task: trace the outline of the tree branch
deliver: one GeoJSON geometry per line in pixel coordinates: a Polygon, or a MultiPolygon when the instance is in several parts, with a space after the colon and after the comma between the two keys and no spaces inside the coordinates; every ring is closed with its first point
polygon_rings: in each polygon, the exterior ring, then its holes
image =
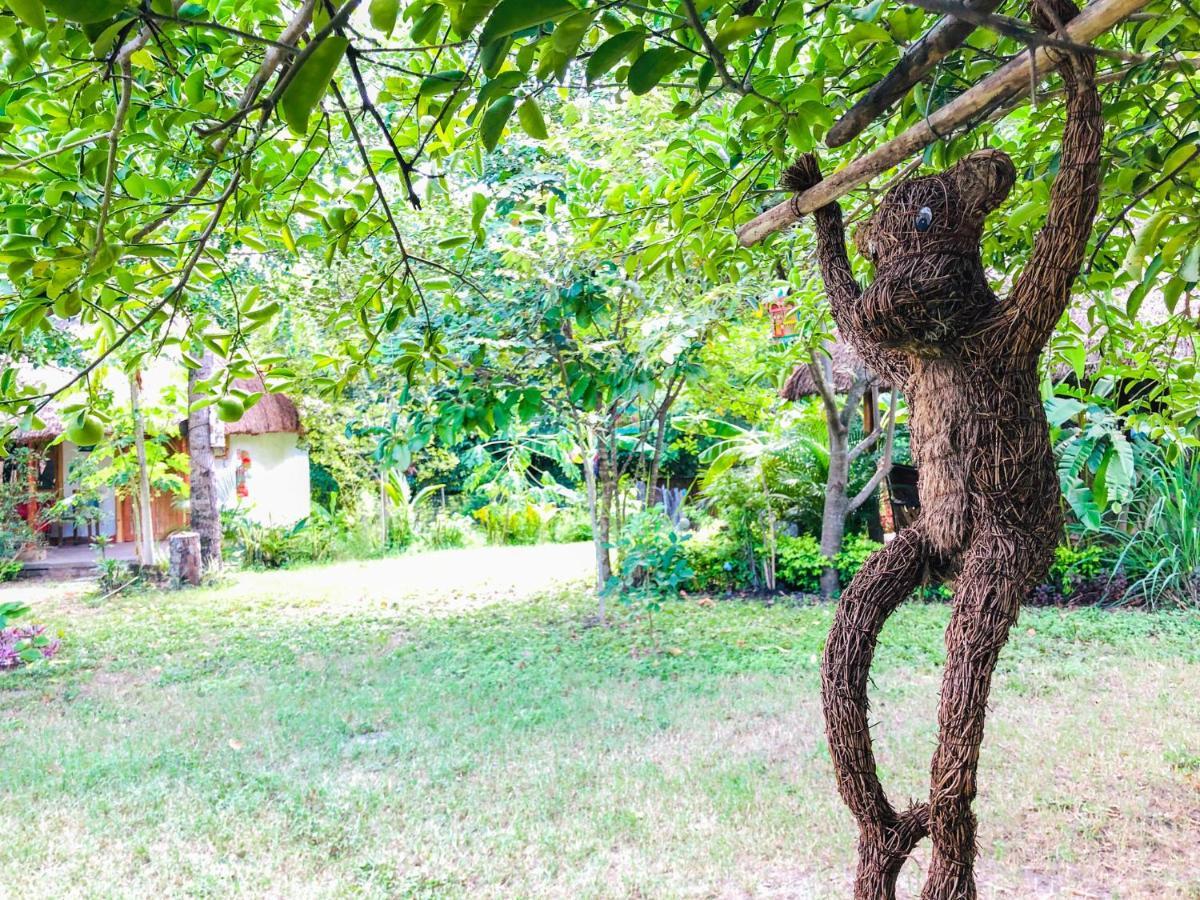
{"type": "MultiPolygon", "coordinates": [[[[825,138],[826,147],[834,148],[847,143],[859,134],[894,103],[903,98],[908,91],[925,77],[938,63],[966,40],[975,30],[975,24],[953,16],[943,16],[932,28],[906,49],[901,59],[891,71],[875,85],[831,127],[825,138]]],[[[971,7],[981,12],[990,12],[999,7],[1004,0],[971,0],[971,7]]]]}
{"type": "MultiPolygon", "coordinates": [[[[968,23],[986,28],[999,34],[1019,41],[1033,48],[1049,47],[1071,52],[1113,57],[1127,62],[1141,57],[1119,51],[1098,48],[1086,43],[1078,43],[1067,38],[1048,35],[1017,19],[991,14],[956,0],[908,0],[911,4],[926,10],[945,14],[968,23]]],[[[1064,34],[1066,29],[1060,29],[1064,34]]]]}
{"type": "Polygon", "coordinates": [[[874,474],[864,487],[848,504],[847,513],[851,513],[858,509],[874,492],[882,481],[888,474],[892,467],[894,440],[897,412],[897,392],[894,386],[890,394],[889,411],[889,419],[885,449],[874,474]]]}
{"type": "MultiPolygon", "coordinates": [[[[752,246],[768,236],[793,224],[803,216],[837,199],[965,125],[980,113],[1028,89],[1031,71],[1049,72],[1051,68],[1050,50],[1040,47],[1018,56],[989,77],[872,152],[857,159],[808,190],[771,208],[738,229],[739,242],[744,246],[752,246]]],[[[1150,0],[1095,0],[1067,24],[1064,32],[1075,42],[1089,41],[1148,4],[1150,0]]]]}

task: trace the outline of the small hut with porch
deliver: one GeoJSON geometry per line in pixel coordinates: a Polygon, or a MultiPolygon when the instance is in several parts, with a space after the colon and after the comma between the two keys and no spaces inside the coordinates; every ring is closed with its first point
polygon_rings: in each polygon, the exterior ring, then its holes
{"type": "Polygon", "coordinates": [[[266,393],[261,379],[238,379],[233,386],[248,393],[262,393],[261,397],[237,422],[223,423],[214,416],[210,431],[216,465],[217,495],[222,509],[242,509],[252,520],[265,525],[289,525],[307,517],[311,511],[308,449],[301,444],[302,429],[299,412],[294,402],[283,393],[266,393]]]}

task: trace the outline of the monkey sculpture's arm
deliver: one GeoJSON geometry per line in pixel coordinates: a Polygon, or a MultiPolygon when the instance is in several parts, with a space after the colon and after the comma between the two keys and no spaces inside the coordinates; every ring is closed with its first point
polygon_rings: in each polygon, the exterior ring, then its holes
{"type": "MultiPolygon", "coordinates": [[[[1103,129],[1102,109],[1095,83],[1095,57],[1087,54],[1072,54],[1063,56],[1058,65],[1067,89],[1067,119],[1063,136],[1059,170],[1052,187],[1047,221],[1036,237],[1029,261],[1016,282],[1004,310],[1015,351],[1037,353],[1044,345],[1069,302],[1072,283],[1080,271],[1098,205],[1100,187],[1099,166],[1103,129]]],[[[1070,19],[1077,13],[1070,0],[1049,0],[1062,22],[1070,19]]],[[[1049,27],[1039,2],[1034,3],[1034,18],[1044,29],[1049,27]]]]}
{"type": "MultiPolygon", "coordinates": [[[[814,219],[817,242],[817,255],[823,282],[833,315],[842,337],[850,343],[870,369],[876,374],[891,381],[896,387],[902,387],[908,375],[908,363],[902,353],[885,349],[864,336],[858,320],[858,308],[863,289],[855,278],[848,258],[841,208],[836,201],[815,210],[814,219]]],[[[784,178],[784,187],[798,194],[819,182],[822,178],[816,159],[812,154],[804,154],[790,167],[784,178]]]]}

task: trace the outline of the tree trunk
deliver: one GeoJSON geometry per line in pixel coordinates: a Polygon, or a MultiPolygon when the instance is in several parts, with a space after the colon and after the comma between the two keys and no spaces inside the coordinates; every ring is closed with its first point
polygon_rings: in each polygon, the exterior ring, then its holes
{"type": "Polygon", "coordinates": [[[135,448],[138,470],[135,525],[137,559],[141,565],[150,565],[154,563],[155,548],[150,484],[145,443],[144,423],[140,401],[141,377],[139,372],[130,376],[131,403],[135,448]]]}
{"type": "Polygon", "coordinates": [[[176,532],[169,537],[169,582],[172,589],[181,589],[184,585],[197,586],[201,583],[201,562],[199,536],[193,532],[176,532]]]}
{"type": "MultiPolygon", "coordinates": [[[[380,516],[381,546],[384,551],[388,549],[389,538],[388,496],[387,491],[387,471],[381,468],[379,480],[380,488],[379,496],[380,500],[380,516]]],[[[406,536],[402,535],[400,540],[405,540],[406,536]]]]}
{"type": "Polygon", "coordinates": [[[200,370],[189,370],[188,398],[189,402],[188,437],[190,496],[190,527],[199,535],[202,564],[207,568],[219,566],[221,561],[221,527],[214,483],[215,463],[211,445],[210,408],[190,409],[199,398],[196,384],[212,375],[213,357],[210,352],[205,352],[200,370]]]}
{"type": "Polygon", "coordinates": [[[829,561],[822,573],[820,581],[821,595],[827,599],[834,597],[839,589],[838,572],[832,561],[841,549],[849,503],[848,492],[848,432],[835,418],[828,421],[829,441],[829,462],[824,505],[820,546],[821,554],[829,561]]]}
{"type": "Polygon", "coordinates": [[[608,533],[609,525],[607,512],[601,517],[602,491],[598,481],[598,470],[601,466],[602,455],[597,451],[595,435],[589,431],[583,463],[584,478],[587,492],[589,517],[592,528],[592,537],[595,560],[596,589],[599,599],[598,613],[602,621],[605,615],[604,591],[611,575],[611,563],[608,547],[608,533]]]}

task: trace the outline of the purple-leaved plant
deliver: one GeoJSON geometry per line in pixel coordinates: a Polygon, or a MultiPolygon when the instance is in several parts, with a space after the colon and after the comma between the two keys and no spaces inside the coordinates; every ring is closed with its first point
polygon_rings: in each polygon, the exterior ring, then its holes
{"type": "Polygon", "coordinates": [[[10,669],[25,664],[51,658],[57,653],[61,646],[61,640],[45,636],[45,626],[13,626],[0,629],[0,669],[10,669]]]}

